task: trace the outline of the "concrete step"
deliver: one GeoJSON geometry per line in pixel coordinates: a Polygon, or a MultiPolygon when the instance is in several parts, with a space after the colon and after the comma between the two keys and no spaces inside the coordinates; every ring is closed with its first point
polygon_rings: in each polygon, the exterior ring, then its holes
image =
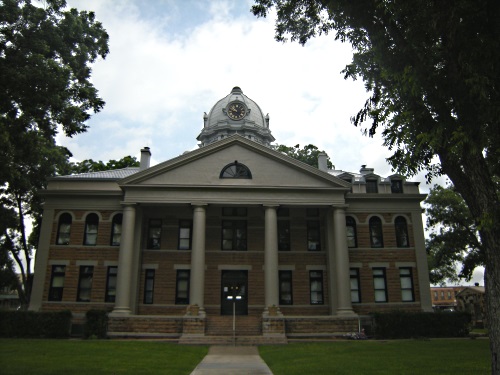
{"type": "Polygon", "coordinates": [[[264,345],[287,344],[288,342],[286,336],[282,335],[262,336],[212,336],[187,335],[182,335],[179,340],[179,344],[192,345],[227,345],[244,346],[248,345],[252,346],[259,345],[264,345]]]}

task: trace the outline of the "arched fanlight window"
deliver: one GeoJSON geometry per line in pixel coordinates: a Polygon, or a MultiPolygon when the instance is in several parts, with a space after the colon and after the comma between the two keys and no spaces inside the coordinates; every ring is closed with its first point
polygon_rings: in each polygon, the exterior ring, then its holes
{"type": "Polygon", "coordinates": [[[375,216],[369,220],[369,227],[370,235],[371,247],[374,248],[381,248],[384,246],[383,243],[383,238],[382,223],[380,218],[375,216]]]}
{"type": "Polygon", "coordinates": [[[111,242],[111,246],[119,246],[121,241],[122,225],[123,215],[121,214],[116,214],[113,218],[112,223],[111,242]]]}
{"type": "Polygon", "coordinates": [[[67,213],[63,213],[59,218],[58,231],[56,243],[58,245],[68,245],[70,240],[70,234],[71,230],[72,218],[71,214],[67,213]]]}
{"type": "Polygon", "coordinates": [[[347,243],[349,248],[356,248],[357,246],[357,239],[356,222],[354,218],[350,216],[346,216],[346,225],[347,239],[347,243]]]}
{"type": "Polygon", "coordinates": [[[223,168],[220,174],[220,178],[224,178],[245,179],[251,179],[252,177],[251,173],[248,167],[247,167],[243,164],[242,164],[237,161],[234,161],[236,162],[227,165],[223,168]]]}
{"type": "Polygon", "coordinates": [[[407,224],[405,217],[399,216],[395,219],[395,226],[396,238],[397,246],[400,247],[409,247],[409,240],[407,224]]]}
{"type": "Polygon", "coordinates": [[[92,246],[96,245],[97,239],[98,228],[99,220],[98,215],[94,213],[92,213],[86,216],[84,238],[83,244],[86,245],[92,246]]]}

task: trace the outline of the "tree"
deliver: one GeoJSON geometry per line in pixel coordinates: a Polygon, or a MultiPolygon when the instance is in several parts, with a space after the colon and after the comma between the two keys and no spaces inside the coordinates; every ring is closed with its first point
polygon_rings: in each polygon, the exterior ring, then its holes
{"type": "Polygon", "coordinates": [[[22,282],[17,289],[23,306],[27,306],[29,302],[32,260],[36,238],[36,230],[41,213],[40,198],[36,191],[45,186],[47,178],[54,175],[67,161],[70,154],[67,149],[56,145],[55,137],[60,128],[69,138],[87,130],[85,123],[90,117],[90,112],[98,112],[105,104],[90,81],[91,70],[90,65],[99,57],[105,58],[108,52],[108,36],[100,23],[96,21],[94,13],[74,9],[66,10],[66,2],[62,0],[46,0],[35,5],[29,0],[3,0],[0,4],[0,160],[0,198],[7,214],[1,216],[0,249],[9,252],[20,270],[22,282]],[[25,220],[34,220],[35,233],[28,239],[25,220]]]}
{"type": "MultiPolygon", "coordinates": [[[[321,153],[325,153],[324,151],[320,151],[317,147],[311,144],[305,146],[301,150],[299,143],[293,147],[291,147],[284,145],[277,145],[274,147],[276,151],[283,153],[293,158],[315,167],[318,168],[318,155],[321,153]]],[[[327,155],[327,165],[329,169],[333,169],[334,167],[329,157],[327,155]]]]}
{"type": "Polygon", "coordinates": [[[430,233],[429,239],[425,242],[429,258],[429,267],[431,283],[441,283],[447,280],[457,282],[461,279],[470,280],[475,268],[479,266],[484,266],[484,253],[477,226],[468,208],[463,199],[456,191],[453,186],[446,187],[434,186],[425,200],[427,220],[427,229],[430,233]],[[457,275],[457,268],[461,266],[461,270],[457,275]]]}
{"type": "Polygon", "coordinates": [[[109,160],[106,164],[101,161],[94,161],[91,159],[87,159],[80,162],[74,163],[70,163],[68,166],[67,174],[76,174],[94,172],[127,168],[128,167],[139,167],[140,164],[135,157],[130,156],[126,156],[121,159],[117,160],[109,160]]]}
{"type": "Polygon", "coordinates": [[[257,16],[266,16],[270,8],[277,8],[276,39],[283,41],[289,38],[303,44],[313,37],[333,31],[337,39],[350,43],[354,51],[353,59],[343,72],[346,78],[363,78],[369,97],[364,106],[352,119],[353,125],[360,126],[369,121],[365,131],[369,136],[380,130],[385,144],[394,154],[387,160],[398,173],[410,176],[426,169],[428,179],[440,175],[447,175],[466,203],[479,231],[485,262],[485,283],[493,374],[500,374],[500,202],[495,189],[494,176],[500,176],[500,22],[500,2],[493,0],[460,0],[451,2],[427,0],[406,1],[337,0],[257,0],[252,9],[257,16]]]}

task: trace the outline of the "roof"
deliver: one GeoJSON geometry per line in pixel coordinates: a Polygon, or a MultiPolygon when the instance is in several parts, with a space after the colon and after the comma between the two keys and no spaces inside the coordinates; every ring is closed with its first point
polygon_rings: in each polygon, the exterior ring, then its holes
{"type": "Polygon", "coordinates": [[[59,180],[65,179],[72,180],[119,180],[130,176],[140,171],[140,167],[129,167],[122,169],[112,170],[93,172],[79,174],[60,176],[53,177],[52,179],[59,180]]]}

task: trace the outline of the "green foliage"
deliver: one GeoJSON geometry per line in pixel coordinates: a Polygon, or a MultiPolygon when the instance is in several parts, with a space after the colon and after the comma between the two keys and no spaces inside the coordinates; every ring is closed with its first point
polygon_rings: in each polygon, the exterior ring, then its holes
{"type": "Polygon", "coordinates": [[[126,156],[121,159],[117,160],[111,160],[106,163],[99,161],[94,161],[91,159],[87,159],[80,162],[74,163],[70,163],[68,169],[66,170],[67,174],[76,174],[94,172],[121,169],[129,167],[139,167],[140,165],[139,161],[134,157],[130,156],[126,156]]]}
{"type": "Polygon", "coordinates": [[[442,283],[446,281],[458,282],[462,279],[470,280],[476,266],[484,266],[484,253],[477,226],[468,208],[463,199],[452,186],[446,188],[439,186],[434,186],[425,200],[427,220],[427,229],[430,233],[429,238],[425,243],[429,258],[430,278],[433,284],[442,283]],[[462,269],[457,276],[456,267],[462,263],[462,269]]]}
{"type": "Polygon", "coordinates": [[[66,2],[62,0],[45,0],[43,4],[32,4],[31,0],[5,0],[0,2],[0,161],[0,200],[10,215],[1,215],[0,249],[10,253],[21,272],[21,282],[18,288],[19,296],[24,307],[29,303],[31,285],[33,252],[37,243],[41,213],[41,200],[37,190],[45,187],[47,179],[63,167],[71,155],[67,149],[56,145],[55,138],[59,128],[69,137],[87,131],[85,123],[90,117],[90,113],[100,111],[104,104],[90,80],[91,72],[90,65],[100,57],[104,58],[108,52],[108,36],[100,23],[96,21],[94,13],[74,9],[66,10],[66,2]],[[31,220],[35,223],[32,235],[27,238],[25,220],[31,220]]]}
{"type": "Polygon", "coordinates": [[[469,335],[471,318],[470,314],[461,312],[437,312],[433,313],[419,312],[408,312],[394,311],[396,312],[378,313],[373,314],[374,324],[374,334],[377,339],[393,339],[416,338],[464,337],[469,335]]]}
{"type": "Polygon", "coordinates": [[[103,339],[107,337],[108,312],[105,310],[90,310],[86,312],[86,320],[84,328],[84,338],[88,339],[93,338],[103,339]]]}
{"type": "MultiPolygon", "coordinates": [[[[284,145],[276,145],[275,150],[314,167],[318,168],[318,154],[322,153],[326,154],[324,151],[320,151],[315,145],[310,144],[305,146],[301,149],[299,144],[291,147],[284,145]]],[[[330,170],[335,168],[331,162],[331,161],[327,154],[327,165],[330,170]]]]}
{"type": "Polygon", "coordinates": [[[70,333],[72,315],[70,311],[50,312],[16,311],[0,310],[0,337],[31,338],[68,338],[70,333]]]}

